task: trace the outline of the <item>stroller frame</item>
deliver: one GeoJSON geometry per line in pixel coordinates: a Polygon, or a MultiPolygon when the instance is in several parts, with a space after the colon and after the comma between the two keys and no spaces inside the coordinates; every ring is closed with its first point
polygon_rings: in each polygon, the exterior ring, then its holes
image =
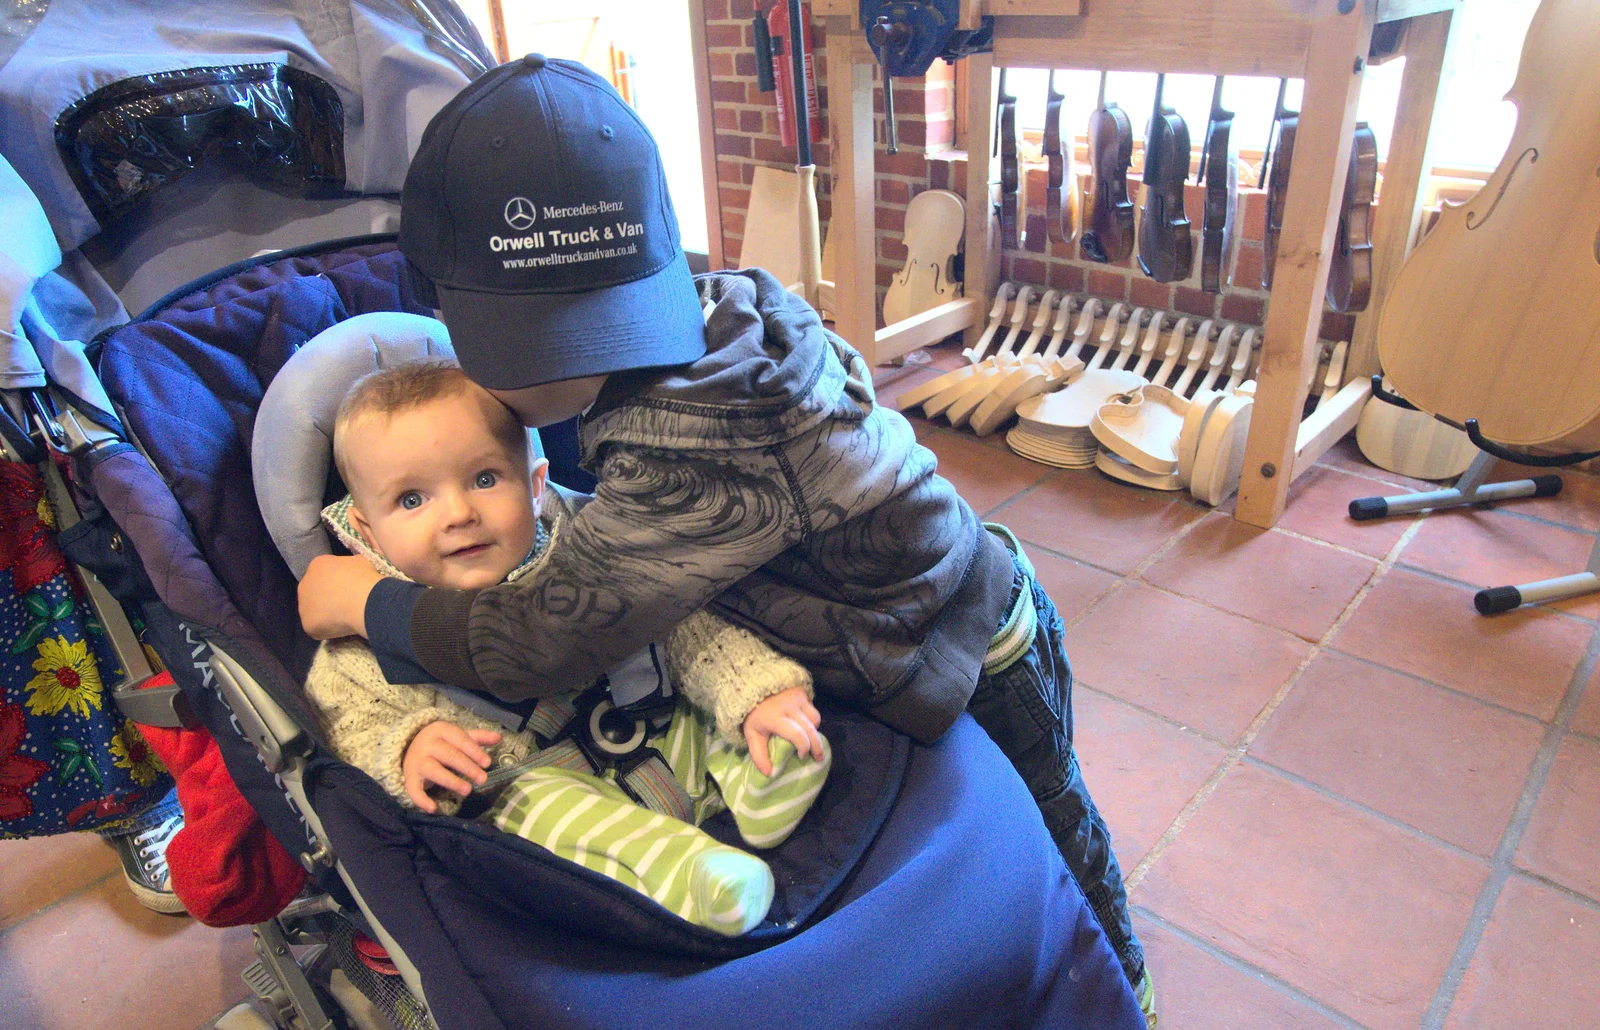
{"type": "MultiPolygon", "coordinates": [[[[328,892],[304,893],[274,918],[251,928],[257,961],[244,969],[240,975],[270,1014],[271,1024],[237,1007],[218,1024],[236,1030],[277,1027],[287,1030],[391,1030],[397,1017],[408,1026],[434,1027],[418,969],[373,915],[352,879],[344,872],[308,798],[303,779],[311,737],[241,663],[213,640],[190,639],[193,659],[209,649],[201,675],[233,713],[237,727],[293,803],[318,846],[300,860],[313,877],[322,869],[335,869],[361,912],[361,930],[383,945],[416,1009],[402,1014],[390,992],[354,983],[344,962],[337,969],[360,994],[360,1000],[332,985],[326,920],[346,911],[328,892]],[[322,1001],[327,999],[342,1018],[336,1020],[322,1001]],[[291,946],[309,946],[298,958],[291,946]]],[[[8,423],[0,437],[0,460],[25,462],[39,467],[61,531],[82,521],[79,505],[51,455],[80,460],[122,438],[74,408],[60,390],[7,391],[0,399],[0,415],[8,423]]],[[[146,684],[156,675],[122,606],[93,572],[74,562],[90,602],[126,674],[111,690],[112,699],[126,719],[164,728],[192,727],[199,723],[179,686],[146,684]]],[[[127,440],[149,459],[148,451],[125,422],[127,440]]]]}

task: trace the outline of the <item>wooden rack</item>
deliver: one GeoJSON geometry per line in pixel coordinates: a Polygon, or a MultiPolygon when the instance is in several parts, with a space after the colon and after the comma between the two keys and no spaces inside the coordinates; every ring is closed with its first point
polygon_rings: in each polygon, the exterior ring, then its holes
{"type": "Polygon", "coordinates": [[[826,62],[834,176],[830,233],[834,241],[838,331],[877,365],[963,328],[974,343],[1000,277],[1001,253],[991,191],[999,173],[982,160],[991,150],[997,67],[1073,68],[1303,78],[1305,87],[1289,190],[1264,335],[1255,406],[1235,517],[1268,528],[1281,516],[1292,479],[1355,425],[1378,365],[1374,335],[1384,299],[1415,234],[1435,108],[1460,0],[963,0],[961,27],[975,27],[983,14],[995,14],[994,52],[969,56],[966,297],[879,331],[875,325],[874,100],[876,62],[861,26],[857,0],[812,0],[827,26],[826,62]],[[1356,109],[1374,24],[1408,20],[1405,69],[1374,232],[1374,277],[1370,307],[1357,321],[1343,390],[1302,425],[1309,373],[1314,368],[1328,272],[1346,178],[1356,109]]]}

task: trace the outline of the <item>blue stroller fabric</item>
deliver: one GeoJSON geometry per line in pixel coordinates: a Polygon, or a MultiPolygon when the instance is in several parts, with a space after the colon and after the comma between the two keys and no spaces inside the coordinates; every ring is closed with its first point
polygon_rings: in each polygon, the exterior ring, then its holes
{"type": "MultiPolygon", "coordinates": [[[[836,757],[828,787],[791,841],[768,855],[783,891],[768,922],[745,939],[717,941],[627,890],[529,844],[463,820],[404,812],[365,775],[314,751],[304,782],[336,853],[378,920],[417,968],[441,1030],[636,1025],[810,1027],[1143,1027],[1119,966],[1016,774],[979,728],[966,717],[935,747],[921,748],[858,714],[832,709],[824,717],[836,757]]],[[[372,310],[423,312],[391,240],[364,239],[282,254],[230,267],[170,296],[103,340],[100,374],[124,421],[161,471],[129,447],[111,454],[90,470],[94,489],[139,558],[119,575],[103,548],[113,591],[141,602],[155,644],[218,743],[240,789],[291,853],[309,850],[306,829],[210,688],[204,642],[222,643],[317,741],[320,735],[298,689],[312,649],[298,626],[294,580],[268,539],[251,489],[249,442],[261,393],[294,349],[334,322],[372,310]]]]}

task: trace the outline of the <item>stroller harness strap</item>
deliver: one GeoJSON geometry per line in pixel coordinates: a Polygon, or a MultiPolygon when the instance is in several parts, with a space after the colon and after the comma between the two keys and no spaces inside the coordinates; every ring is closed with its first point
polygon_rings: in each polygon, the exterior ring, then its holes
{"type": "Polygon", "coordinates": [[[603,682],[574,698],[544,698],[531,705],[508,705],[457,687],[435,683],[433,688],[467,709],[512,731],[532,733],[544,746],[528,760],[492,771],[481,790],[489,790],[503,785],[529,769],[554,766],[611,779],[636,802],[653,811],[692,824],[694,820],[693,803],[660,753],[648,741],[671,720],[671,704],[640,715],[614,704],[611,690],[603,682]]]}

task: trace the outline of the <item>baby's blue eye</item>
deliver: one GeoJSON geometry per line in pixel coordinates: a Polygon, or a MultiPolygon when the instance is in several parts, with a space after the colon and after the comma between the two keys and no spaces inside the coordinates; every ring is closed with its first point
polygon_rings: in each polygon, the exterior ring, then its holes
{"type": "Polygon", "coordinates": [[[482,471],[476,476],[475,485],[480,489],[489,489],[496,485],[498,481],[498,477],[496,473],[488,471],[482,471]]]}
{"type": "Polygon", "coordinates": [[[408,491],[400,496],[398,503],[404,510],[414,510],[420,506],[422,502],[422,497],[417,491],[408,491]]]}

